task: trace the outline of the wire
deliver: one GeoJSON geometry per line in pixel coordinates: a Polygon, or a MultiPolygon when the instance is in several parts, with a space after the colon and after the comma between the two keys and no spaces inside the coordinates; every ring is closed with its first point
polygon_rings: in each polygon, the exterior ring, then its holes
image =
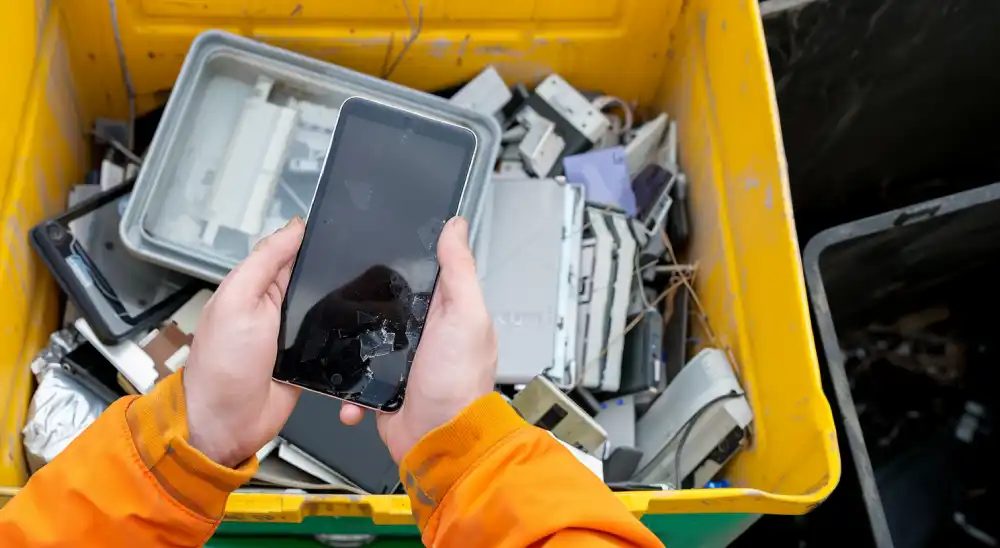
{"type": "MultiPolygon", "coordinates": [[[[620,334],[613,338],[609,338],[608,344],[592,359],[582,364],[579,370],[579,374],[572,388],[577,388],[582,384],[584,375],[588,367],[599,361],[606,356],[612,344],[617,342],[622,339],[633,329],[639,324],[646,313],[646,308],[629,322],[620,334]]],[[[649,308],[654,308],[681,285],[680,282],[672,282],[669,286],[654,299],[649,308]]]]}
{"type": "Polygon", "coordinates": [[[111,147],[124,156],[126,160],[140,168],[143,163],[143,159],[131,150],[128,147],[112,137],[106,136],[94,131],[89,131],[88,133],[100,142],[104,143],[111,147]]]}
{"type": "Polygon", "coordinates": [[[116,0],[108,0],[114,40],[119,61],[121,73],[127,96],[129,112],[129,121],[127,131],[127,142],[128,148],[134,147],[134,132],[136,113],[136,105],[135,92],[128,67],[118,21],[117,3],[116,0]]]}
{"type": "MultiPolygon", "coordinates": [[[[693,286],[692,280],[685,277],[683,281],[694,304],[697,312],[695,315],[707,335],[712,346],[724,350],[733,370],[739,374],[740,370],[730,347],[726,345],[721,344],[716,334],[710,325],[708,316],[693,286]]],[[[677,264],[677,259],[672,245],[665,229],[661,228],[661,238],[666,250],[666,252],[671,263],[677,264]]]]}
{"type": "Polygon", "coordinates": [[[402,1],[410,26],[410,35],[404,42],[400,51],[396,56],[394,60],[389,65],[388,61],[393,45],[394,33],[391,37],[389,46],[383,64],[382,78],[388,80],[404,57],[412,45],[417,39],[422,31],[423,17],[423,2],[418,6],[418,16],[415,22],[407,0],[402,1]]]}
{"type": "MultiPolygon", "coordinates": [[[[693,279],[697,271],[697,264],[695,264],[690,277],[683,275],[678,276],[688,292],[696,309],[698,319],[710,340],[712,346],[724,350],[731,367],[738,375],[739,369],[730,347],[721,345],[709,322],[708,316],[693,286],[693,279]]],[[[674,463],[675,473],[674,479],[678,487],[682,487],[680,471],[682,452],[688,437],[697,419],[713,405],[721,401],[745,396],[745,392],[734,392],[715,398],[707,403],[682,426],[683,431],[676,450],[674,463]]],[[[669,260],[673,265],[679,265],[674,249],[665,228],[661,228],[660,234],[669,260]]]]}
{"type": "Polygon", "coordinates": [[[129,161],[139,167],[141,167],[143,163],[142,158],[134,153],[127,147],[115,139],[108,139],[108,144],[122,154],[129,161]]]}
{"type": "Polygon", "coordinates": [[[746,396],[744,392],[731,392],[716,397],[710,400],[695,412],[681,427],[682,432],[674,457],[674,483],[679,488],[683,488],[683,479],[681,476],[681,462],[682,452],[689,436],[699,418],[712,407],[719,402],[746,396]]]}

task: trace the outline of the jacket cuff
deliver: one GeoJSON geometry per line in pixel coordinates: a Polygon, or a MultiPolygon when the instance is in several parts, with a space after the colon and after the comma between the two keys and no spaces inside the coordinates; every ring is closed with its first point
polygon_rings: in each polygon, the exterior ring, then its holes
{"type": "Polygon", "coordinates": [[[164,490],[177,501],[196,513],[213,520],[221,520],[229,494],[249,480],[257,470],[258,463],[254,456],[234,470],[214,462],[188,443],[189,435],[182,378],[183,369],[158,382],[150,393],[132,401],[126,412],[126,419],[136,448],[142,460],[164,490]]]}
{"type": "Polygon", "coordinates": [[[480,459],[496,445],[516,431],[530,427],[498,393],[490,393],[479,398],[450,421],[426,434],[404,457],[400,466],[400,476],[408,494],[418,525],[422,530],[437,506],[455,483],[480,459]]]}

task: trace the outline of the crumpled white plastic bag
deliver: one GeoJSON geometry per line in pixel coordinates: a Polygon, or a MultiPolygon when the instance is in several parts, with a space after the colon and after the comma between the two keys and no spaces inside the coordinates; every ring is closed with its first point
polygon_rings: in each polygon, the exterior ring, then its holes
{"type": "Polygon", "coordinates": [[[62,451],[106,409],[106,403],[89,389],[77,382],[69,373],[58,367],[50,367],[44,369],[38,377],[39,383],[31,402],[25,426],[23,430],[24,445],[29,467],[33,473],[52,460],[62,451]]]}

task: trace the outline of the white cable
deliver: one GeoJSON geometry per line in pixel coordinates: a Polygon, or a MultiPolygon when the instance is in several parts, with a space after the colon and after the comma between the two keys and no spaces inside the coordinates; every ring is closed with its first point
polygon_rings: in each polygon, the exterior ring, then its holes
{"type": "Polygon", "coordinates": [[[602,111],[610,107],[618,105],[624,111],[625,115],[624,125],[620,129],[618,136],[627,134],[632,129],[633,123],[633,114],[630,106],[623,100],[614,96],[601,96],[596,98],[591,102],[592,106],[602,111]]]}

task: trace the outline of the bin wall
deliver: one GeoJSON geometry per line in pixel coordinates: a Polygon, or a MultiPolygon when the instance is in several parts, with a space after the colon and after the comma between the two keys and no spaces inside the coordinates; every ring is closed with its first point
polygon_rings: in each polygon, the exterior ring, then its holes
{"type": "Polygon", "coordinates": [[[651,103],[662,77],[667,46],[667,30],[671,28],[682,3],[674,0],[512,0],[505,2],[454,0],[374,0],[366,2],[331,2],[327,0],[210,0],[189,1],[159,0],[92,0],[65,4],[74,12],[73,42],[80,47],[73,52],[81,67],[87,67],[82,91],[100,115],[126,116],[128,107],[111,21],[116,20],[129,77],[140,113],[161,105],[169,93],[192,39],[203,30],[218,28],[381,77],[386,74],[412,32],[407,10],[421,31],[389,76],[393,81],[423,89],[442,89],[468,80],[491,63],[508,79],[535,83],[555,70],[579,88],[599,90],[644,104],[651,103]]]}
{"type": "MultiPolygon", "coordinates": [[[[647,114],[665,108],[680,121],[682,161],[691,181],[695,235],[691,257],[700,264],[699,293],[721,343],[731,348],[755,411],[754,444],[733,462],[730,475],[737,488],[659,493],[623,493],[620,498],[656,532],[680,531],[677,514],[732,513],[703,520],[719,541],[732,538],[759,513],[802,513],[823,499],[838,482],[840,465],[829,407],[820,388],[801,275],[773,91],[755,2],[740,0],[620,0],[616,2],[521,0],[504,3],[425,0],[421,34],[391,75],[391,79],[427,90],[457,84],[493,63],[507,79],[535,82],[556,71],[581,88],[601,89],[638,103],[647,114]]],[[[0,465],[0,485],[16,487],[24,483],[19,434],[31,386],[26,364],[56,323],[58,293],[27,245],[26,229],[63,205],[66,188],[84,174],[85,130],[94,116],[126,117],[130,109],[116,47],[116,27],[140,114],[165,100],[193,36],[208,28],[222,28],[374,74],[382,74],[410,32],[403,4],[386,0],[365,3],[224,1],[172,2],[164,0],[52,0],[29,87],[18,137],[20,172],[5,185],[4,214],[15,213],[13,229],[3,227],[12,251],[4,256],[3,301],[16,304],[4,311],[5,327],[0,390],[9,392],[3,417],[4,454],[14,455],[0,465]]],[[[299,522],[324,516],[332,532],[350,517],[380,526],[413,524],[406,497],[351,497],[241,494],[230,497],[227,521],[299,522]]],[[[421,3],[410,0],[414,19],[421,3]]]]}
{"type": "MultiPolygon", "coordinates": [[[[751,487],[777,495],[768,497],[767,513],[786,513],[807,498],[819,502],[833,490],[840,477],[840,459],[830,409],[822,390],[802,272],[773,85],[756,3],[736,0],[694,0],[688,3],[673,33],[660,104],[679,120],[681,162],[692,182],[693,237],[690,258],[699,263],[698,293],[720,342],[732,350],[755,415],[754,445],[731,464],[728,476],[735,486],[751,487]]],[[[709,340],[702,329],[700,337],[704,345],[709,340]]]]}
{"type": "Polygon", "coordinates": [[[54,282],[28,242],[28,230],[36,223],[63,210],[69,185],[81,181],[87,163],[85,130],[86,126],[79,110],[68,54],[68,48],[61,9],[54,8],[45,13],[30,9],[44,9],[44,4],[18,2],[12,5],[14,19],[3,19],[2,41],[11,40],[11,49],[3,49],[11,75],[10,86],[6,77],[1,93],[6,94],[0,102],[0,148],[0,204],[0,486],[20,486],[27,480],[21,441],[21,432],[30,397],[33,380],[28,364],[56,325],[59,295],[54,282]]]}

